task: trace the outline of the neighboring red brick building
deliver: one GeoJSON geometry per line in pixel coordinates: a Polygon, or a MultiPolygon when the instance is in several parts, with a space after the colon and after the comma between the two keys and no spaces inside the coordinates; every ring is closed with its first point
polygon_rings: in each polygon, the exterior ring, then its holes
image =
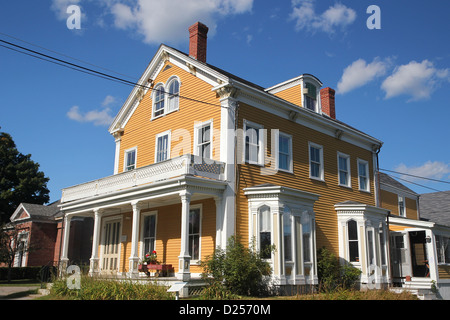
{"type": "MultiPolygon", "coordinates": [[[[17,229],[18,235],[16,246],[17,250],[14,260],[13,266],[18,267],[31,266],[58,265],[60,258],[61,241],[64,227],[63,222],[63,215],[59,209],[59,200],[49,205],[41,205],[21,203],[10,218],[10,222],[7,227],[10,230],[17,229]]],[[[93,231],[93,222],[91,218],[80,218],[74,219],[70,225],[71,243],[68,254],[72,263],[79,264],[89,264],[89,259],[91,254],[92,240],[90,236],[93,231]]]]}

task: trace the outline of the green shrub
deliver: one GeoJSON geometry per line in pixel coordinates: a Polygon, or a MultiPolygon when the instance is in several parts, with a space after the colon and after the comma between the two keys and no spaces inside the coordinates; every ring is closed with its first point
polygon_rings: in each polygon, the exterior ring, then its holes
{"type": "Polygon", "coordinates": [[[173,300],[174,298],[173,294],[167,292],[167,288],[153,283],[145,282],[146,283],[129,280],[121,280],[123,281],[100,279],[93,277],[85,276],[81,276],[80,289],[70,289],[67,285],[67,278],[59,278],[54,281],[51,290],[51,294],[55,296],[78,300],[173,300]]]}
{"type": "Polygon", "coordinates": [[[238,237],[232,236],[228,241],[226,250],[218,249],[202,263],[203,271],[202,276],[209,282],[209,286],[204,292],[204,297],[208,299],[229,299],[237,295],[252,296],[261,296],[269,294],[270,289],[267,276],[271,274],[270,264],[262,259],[260,253],[256,250],[253,245],[247,248],[244,246],[238,237]]]}
{"type": "Polygon", "coordinates": [[[338,258],[326,248],[321,248],[318,253],[318,269],[319,287],[321,291],[330,292],[339,289],[349,289],[353,288],[359,279],[361,271],[349,264],[345,264],[341,265],[338,258]]]}

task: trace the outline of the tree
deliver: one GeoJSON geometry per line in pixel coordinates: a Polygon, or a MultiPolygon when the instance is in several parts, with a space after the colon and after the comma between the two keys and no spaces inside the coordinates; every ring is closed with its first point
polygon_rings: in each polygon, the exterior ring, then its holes
{"type": "Polygon", "coordinates": [[[31,160],[31,154],[24,155],[18,151],[12,138],[8,133],[0,132],[0,223],[7,221],[19,204],[23,202],[37,204],[46,204],[50,199],[47,185],[49,178],[45,177],[44,173],[39,170],[39,164],[31,160]]]}
{"type": "MultiPolygon", "coordinates": [[[[11,282],[11,274],[14,260],[17,255],[24,255],[31,250],[30,245],[24,245],[24,243],[27,243],[26,239],[22,239],[22,231],[19,226],[15,225],[9,224],[0,229],[0,261],[6,264],[8,268],[7,278],[8,282],[11,282]]],[[[24,235],[28,237],[28,233],[24,235]]]]}

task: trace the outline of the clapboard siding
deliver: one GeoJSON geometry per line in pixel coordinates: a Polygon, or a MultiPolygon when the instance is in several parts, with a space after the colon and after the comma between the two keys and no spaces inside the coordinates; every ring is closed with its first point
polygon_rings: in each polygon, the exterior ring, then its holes
{"type": "MultiPolygon", "coordinates": [[[[220,132],[220,102],[210,85],[191,74],[176,66],[171,67],[163,71],[156,77],[154,84],[162,83],[166,84],[171,76],[177,75],[181,82],[180,89],[179,110],[152,120],[152,90],[148,91],[125,126],[123,135],[121,139],[119,161],[119,172],[123,172],[124,164],[125,150],[136,147],[137,151],[136,167],[141,167],[155,163],[155,147],[156,135],[168,130],[172,131],[171,152],[171,158],[184,154],[193,153],[194,141],[194,123],[212,120],[215,132],[220,132]]],[[[219,160],[220,135],[216,134],[214,138],[213,151],[213,159],[219,160]]]]}
{"type": "Polygon", "coordinates": [[[356,201],[370,205],[375,205],[372,174],[370,184],[370,192],[359,191],[358,181],[357,158],[369,161],[369,172],[373,172],[372,152],[303,126],[248,105],[240,103],[238,127],[242,128],[244,119],[263,125],[267,132],[267,158],[274,156],[271,152],[271,142],[270,135],[271,129],[278,129],[282,132],[292,135],[293,139],[293,173],[279,172],[272,175],[261,175],[261,166],[245,164],[239,165],[238,172],[239,184],[237,196],[237,207],[236,211],[237,219],[237,231],[244,239],[248,239],[248,204],[243,189],[249,187],[265,183],[271,183],[318,194],[321,195],[314,208],[316,217],[317,243],[318,247],[326,246],[338,253],[338,243],[337,216],[333,205],[337,203],[348,200],[356,201]],[[308,142],[312,142],[323,146],[324,158],[324,182],[309,178],[309,155],[308,142]],[[337,151],[350,155],[351,167],[351,188],[338,186],[337,161],[337,151]]]}

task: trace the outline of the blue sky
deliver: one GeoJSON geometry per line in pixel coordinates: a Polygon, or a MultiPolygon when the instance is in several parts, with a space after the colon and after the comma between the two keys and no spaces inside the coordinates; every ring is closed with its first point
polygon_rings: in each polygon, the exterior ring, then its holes
{"type": "MultiPolygon", "coordinates": [[[[199,20],[209,26],[207,62],[267,88],[305,73],[312,73],[326,85],[336,89],[336,110],[337,118],[383,141],[380,157],[381,168],[450,182],[450,165],[449,130],[450,106],[448,96],[450,81],[450,43],[448,39],[450,2],[433,0],[426,3],[417,0],[373,1],[351,0],[346,1],[310,0],[278,1],[252,0],[50,0],[43,1],[17,0],[2,2],[0,13],[0,38],[78,64],[133,81],[139,78],[162,42],[184,52],[188,51],[188,26],[199,20]],[[78,5],[81,10],[81,29],[68,29],[68,5],[78,5]],[[366,13],[371,4],[380,8],[381,29],[368,29],[367,22],[373,12],[366,13]]],[[[28,154],[41,165],[41,169],[50,179],[51,201],[59,200],[62,188],[113,174],[115,144],[107,130],[108,124],[118,111],[131,90],[129,86],[95,77],[46,62],[0,47],[0,130],[12,134],[20,152],[28,154]]],[[[450,185],[401,176],[413,182],[442,191],[450,189],[450,185]]],[[[412,184],[406,184],[420,194],[434,191],[412,184]]]]}

